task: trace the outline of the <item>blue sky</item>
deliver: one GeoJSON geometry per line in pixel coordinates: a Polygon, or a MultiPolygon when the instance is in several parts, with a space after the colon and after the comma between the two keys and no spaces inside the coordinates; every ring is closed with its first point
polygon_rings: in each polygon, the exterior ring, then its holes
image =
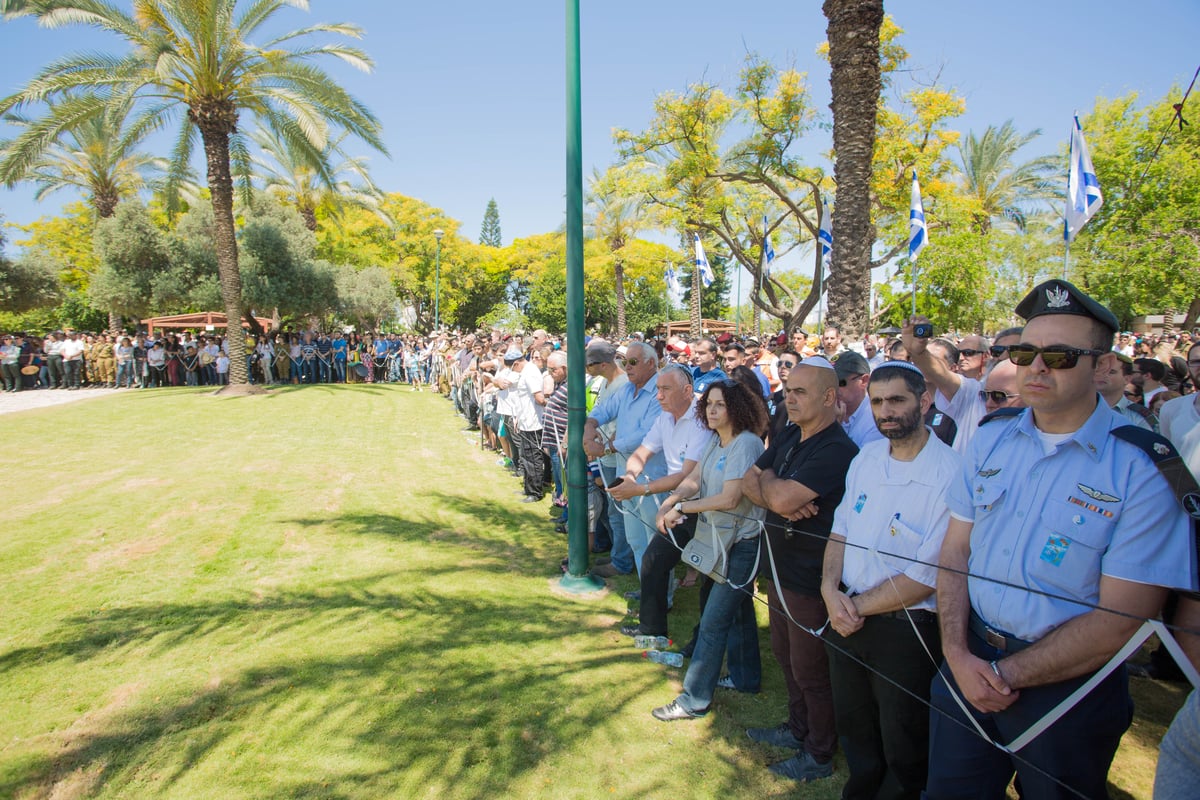
{"type": "MultiPolygon", "coordinates": [[[[331,70],[382,119],[391,158],[372,156],[372,173],[381,188],[421,198],[462,222],[462,234],[476,239],[488,198],[497,199],[505,241],[555,229],[562,221],[564,201],[565,31],[564,3],[501,3],[464,0],[418,3],[354,0],[338,3],[313,0],[309,13],[285,9],[280,24],[289,30],[319,21],[352,21],[367,30],[361,46],[377,61],[371,76],[336,66],[331,70]]],[[[1019,130],[1044,129],[1029,155],[1055,151],[1068,137],[1072,110],[1088,110],[1096,98],[1137,91],[1147,98],[1159,98],[1174,84],[1186,85],[1200,61],[1195,32],[1200,29],[1200,4],[1194,0],[1144,0],[1135,5],[1104,0],[1012,0],[1003,4],[970,0],[890,0],[884,7],[906,31],[901,42],[909,51],[915,79],[928,80],[935,76],[964,95],[968,107],[958,129],[978,131],[1012,117],[1019,130]]],[[[610,0],[582,4],[582,57],[585,173],[613,162],[612,128],[642,129],[651,118],[654,96],[703,79],[731,87],[747,51],[808,73],[817,107],[828,121],[828,68],[813,52],[826,35],[819,0],[735,4],[705,0],[610,0]]],[[[55,56],[82,50],[116,51],[116,38],[82,28],[45,30],[25,18],[0,25],[0,87],[8,94],[55,56]]],[[[0,210],[10,222],[24,223],[55,212],[73,198],[62,192],[37,205],[30,187],[0,191],[0,210]]],[[[803,151],[814,160],[830,146],[826,133],[817,130],[803,151]]]]}

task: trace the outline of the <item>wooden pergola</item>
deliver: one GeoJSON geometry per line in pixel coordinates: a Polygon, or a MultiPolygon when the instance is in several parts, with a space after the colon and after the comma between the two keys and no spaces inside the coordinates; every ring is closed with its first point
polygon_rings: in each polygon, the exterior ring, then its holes
{"type": "MultiPolygon", "coordinates": [[[[197,313],[163,316],[146,319],[140,321],[147,326],[148,333],[152,335],[156,328],[171,329],[197,329],[206,330],[210,328],[228,328],[228,323],[226,313],[209,311],[197,313]]],[[[268,318],[254,317],[264,330],[269,330],[272,326],[272,320],[268,318]]],[[[243,328],[250,328],[249,323],[243,318],[241,322],[243,328]]]]}
{"type": "MultiPolygon", "coordinates": [[[[737,327],[735,323],[722,320],[710,319],[701,319],[701,329],[709,335],[714,336],[724,333],[736,333],[737,327]]],[[[659,331],[665,331],[666,336],[685,334],[689,333],[691,324],[690,320],[685,319],[668,322],[664,325],[659,325],[659,331]]]]}

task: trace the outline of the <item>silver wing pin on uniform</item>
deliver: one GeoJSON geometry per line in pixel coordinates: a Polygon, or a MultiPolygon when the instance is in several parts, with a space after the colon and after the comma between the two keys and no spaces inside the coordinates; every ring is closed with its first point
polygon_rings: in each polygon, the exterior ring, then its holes
{"type": "Polygon", "coordinates": [[[1101,502],[1112,503],[1119,502],[1121,498],[1103,492],[1080,483],[1076,484],[1081,492],[1093,499],[1101,502]]]}
{"type": "Polygon", "coordinates": [[[977,472],[979,476],[984,478],[988,478],[992,477],[1001,472],[1001,468],[996,468],[994,469],[982,469],[977,472]]]}

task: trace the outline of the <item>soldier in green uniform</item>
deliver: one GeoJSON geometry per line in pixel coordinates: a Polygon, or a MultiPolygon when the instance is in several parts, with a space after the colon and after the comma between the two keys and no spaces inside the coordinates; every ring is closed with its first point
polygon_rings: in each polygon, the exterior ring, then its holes
{"type": "Polygon", "coordinates": [[[113,335],[105,334],[98,337],[97,352],[97,360],[99,379],[101,385],[106,388],[115,388],[115,348],[113,335]]]}

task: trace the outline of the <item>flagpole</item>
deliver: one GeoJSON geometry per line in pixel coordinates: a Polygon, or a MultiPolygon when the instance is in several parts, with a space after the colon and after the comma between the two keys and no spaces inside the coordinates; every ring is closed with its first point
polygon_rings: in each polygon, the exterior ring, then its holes
{"type": "Polygon", "coordinates": [[[1065,242],[1064,255],[1062,280],[1066,281],[1068,278],[1069,254],[1070,244],[1069,240],[1065,242]]]}
{"type": "Polygon", "coordinates": [[[737,290],[737,305],[735,311],[735,325],[736,333],[740,336],[741,332],[740,327],[740,305],[742,297],[741,290],[741,282],[743,269],[740,264],[738,269],[737,290]]]}

